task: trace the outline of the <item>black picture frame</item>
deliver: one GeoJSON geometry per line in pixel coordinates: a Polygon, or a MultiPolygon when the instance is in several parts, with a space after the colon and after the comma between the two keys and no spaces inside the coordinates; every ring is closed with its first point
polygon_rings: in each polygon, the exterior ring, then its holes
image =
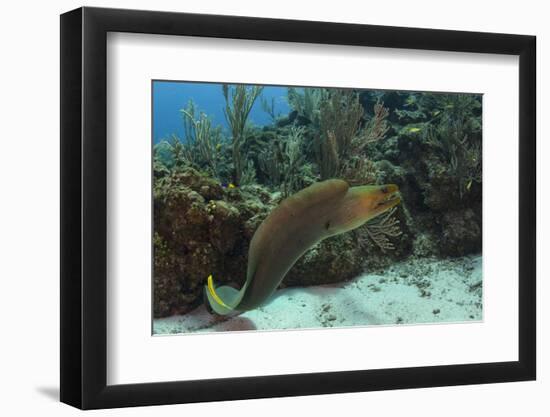
{"type": "Polygon", "coordinates": [[[61,15],[61,353],[61,401],[79,408],[88,409],[320,394],[532,380],[536,377],[536,151],[535,137],[536,111],[536,38],[532,36],[272,19],[95,8],[84,7],[61,15]],[[107,271],[106,267],[107,221],[107,110],[106,38],[108,32],[121,32],[312,43],[515,55],[519,57],[519,292],[519,361],[505,362],[299,374],[120,385],[109,386],[106,382],[107,368],[107,271]]]}

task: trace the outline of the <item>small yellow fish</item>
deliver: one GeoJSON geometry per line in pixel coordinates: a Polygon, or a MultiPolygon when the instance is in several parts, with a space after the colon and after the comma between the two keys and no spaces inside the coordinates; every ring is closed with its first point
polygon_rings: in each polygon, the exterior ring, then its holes
{"type": "Polygon", "coordinates": [[[232,184],[234,183],[229,183],[228,186],[228,188],[232,189],[237,187],[235,186],[237,185],[232,184]]]}
{"type": "Polygon", "coordinates": [[[222,145],[218,143],[216,146],[216,150],[220,151],[218,150],[220,150],[222,145]]]}
{"type": "Polygon", "coordinates": [[[472,180],[470,180],[466,186],[466,188],[469,192],[470,191],[472,184],[472,180]]]}
{"type": "Polygon", "coordinates": [[[408,132],[413,133],[417,133],[421,131],[421,128],[415,127],[410,127],[406,130],[408,130],[408,132]]]}
{"type": "Polygon", "coordinates": [[[436,116],[440,114],[440,111],[438,110],[436,111],[435,111],[431,114],[434,116],[436,116]]]}

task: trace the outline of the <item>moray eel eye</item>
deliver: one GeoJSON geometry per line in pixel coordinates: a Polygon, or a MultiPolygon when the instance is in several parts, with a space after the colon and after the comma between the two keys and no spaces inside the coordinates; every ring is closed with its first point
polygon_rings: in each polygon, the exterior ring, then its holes
{"type": "Polygon", "coordinates": [[[397,186],[392,184],[393,185],[387,185],[381,186],[379,190],[381,195],[376,203],[375,208],[381,208],[388,209],[394,206],[400,202],[399,190],[397,186]]]}

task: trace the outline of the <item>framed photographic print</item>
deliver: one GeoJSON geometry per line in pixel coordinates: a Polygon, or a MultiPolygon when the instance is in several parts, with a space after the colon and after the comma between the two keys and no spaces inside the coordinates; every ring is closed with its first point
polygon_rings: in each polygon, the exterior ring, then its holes
{"type": "Polygon", "coordinates": [[[535,38],[531,36],[144,11],[82,8],[61,15],[61,401],[84,409],[530,380],[536,375],[535,330],[535,38]]]}

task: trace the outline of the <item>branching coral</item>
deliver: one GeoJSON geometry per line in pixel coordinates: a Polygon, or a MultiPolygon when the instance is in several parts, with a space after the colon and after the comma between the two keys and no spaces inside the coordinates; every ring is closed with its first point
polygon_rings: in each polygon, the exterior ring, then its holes
{"type": "Polygon", "coordinates": [[[221,151],[223,140],[220,127],[213,127],[210,119],[205,113],[201,112],[197,115],[196,106],[191,99],[185,108],[180,110],[182,114],[185,134],[185,140],[183,143],[174,137],[172,145],[174,154],[175,161],[184,161],[189,165],[201,169],[205,169],[213,175],[219,178],[221,151]]]}
{"type": "Polygon", "coordinates": [[[324,88],[304,88],[302,94],[298,88],[289,87],[287,91],[287,96],[290,107],[311,122],[314,127],[318,128],[320,123],[321,104],[329,98],[329,90],[324,88]]]}
{"type": "Polygon", "coordinates": [[[171,156],[171,168],[179,168],[190,165],[192,163],[186,159],[184,145],[179,137],[172,135],[168,143],[167,142],[171,156]]]}
{"type": "Polygon", "coordinates": [[[242,170],[240,178],[240,184],[244,185],[256,183],[256,172],[254,164],[252,160],[248,159],[246,162],[246,164],[242,170]]]}
{"type": "Polygon", "coordinates": [[[169,140],[164,140],[154,146],[154,167],[155,175],[162,176],[172,169],[180,170],[185,167],[192,167],[207,172],[213,176],[220,178],[220,172],[223,166],[221,153],[224,142],[220,127],[213,127],[210,118],[204,113],[197,114],[195,103],[191,99],[185,108],[180,110],[182,114],[185,135],[183,139],[173,134],[169,140]]]}
{"type": "Polygon", "coordinates": [[[380,103],[375,104],[373,117],[361,128],[364,111],[355,93],[350,90],[338,90],[331,91],[330,98],[321,103],[320,118],[320,132],[315,145],[315,154],[322,179],[337,177],[342,177],[352,182],[361,181],[372,174],[372,166],[365,161],[365,148],[370,144],[383,138],[388,130],[387,120],[388,110],[380,103]],[[369,172],[357,171],[358,168],[369,168],[369,172]]]}
{"type": "Polygon", "coordinates": [[[330,97],[322,102],[320,112],[320,134],[317,145],[317,159],[320,169],[322,179],[340,176],[342,162],[348,159],[352,152],[352,143],[359,130],[362,116],[364,111],[355,94],[349,90],[336,89],[331,91],[330,97]]]}
{"type": "Polygon", "coordinates": [[[378,102],[373,107],[374,112],[373,117],[369,120],[359,136],[356,137],[356,149],[362,150],[369,144],[375,142],[384,138],[389,129],[387,118],[389,114],[388,108],[384,107],[383,103],[378,102]]]}
{"type": "Polygon", "coordinates": [[[473,183],[481,183],[482,178],[481,119],[474,114],[482,105],[476,96],[465,94],[444,94],[437,97],[436,104],[442,110],[427,131],[426,136],[426,143],[439,151],[439,155],[451,173],[458,183],[458,191],[461,198],[469,191],[473,183]]]}
{"type": "Polygon", "coordinates": [[[246,177],[242,176],[245,170],[253,169],[247,161],[246,155],[244,154],[243,149],[246,139],[245,131],[249,115],[256,100],[261,94],[263,87],[255,85],[256,86],[237,85],[231,86],[227,84],[223,84],[222,89],[226,104],[224,110],[225,116],[231,130],[232,138],[233,178],[234,182],[238,184],[242,184],[244,179],[248,181],[251,177],[248,173],[246,177]]]}
{"type": "Polygon", "coordinates": [[[384,252],[396,249],[390,239],[399,236],[403,233],[399,225],[400,221],[393,216],[397,208],[395,207],[386,213],[371,220],[365,226],[365,230],[372,241],[384,252]]]}
{"type": "Polygon", "coordinates": [[[275,124],[280,115],[275,109],[276,108],[275,97],[272,97],[270,101],[268,101],[263,95],[261,96],[260,97],[260,102],[262,110],[269,115],[273,124],[275,124]]]}
{"type": "Polygon", "coordinates": [[[305,130],[304,127],[292,127],[289,131],[287,136],[272,142],[269,147],[259,155],[258,161],[263,172],[266,173],[272,185],[280,187],[283,196],[286,197],[304,187],[304,169],[307,165],[303,150],[304,134],[305,130]]]}
{"type": "Polygon", "coordinates": [[[347,179],[348,183],[351,185],[374,184],[376,183],[380,175],[380,173],[375,162],[365,157],[358,156],[354,156],[344,163],[342,167],[342,177],[347,179]]]}

